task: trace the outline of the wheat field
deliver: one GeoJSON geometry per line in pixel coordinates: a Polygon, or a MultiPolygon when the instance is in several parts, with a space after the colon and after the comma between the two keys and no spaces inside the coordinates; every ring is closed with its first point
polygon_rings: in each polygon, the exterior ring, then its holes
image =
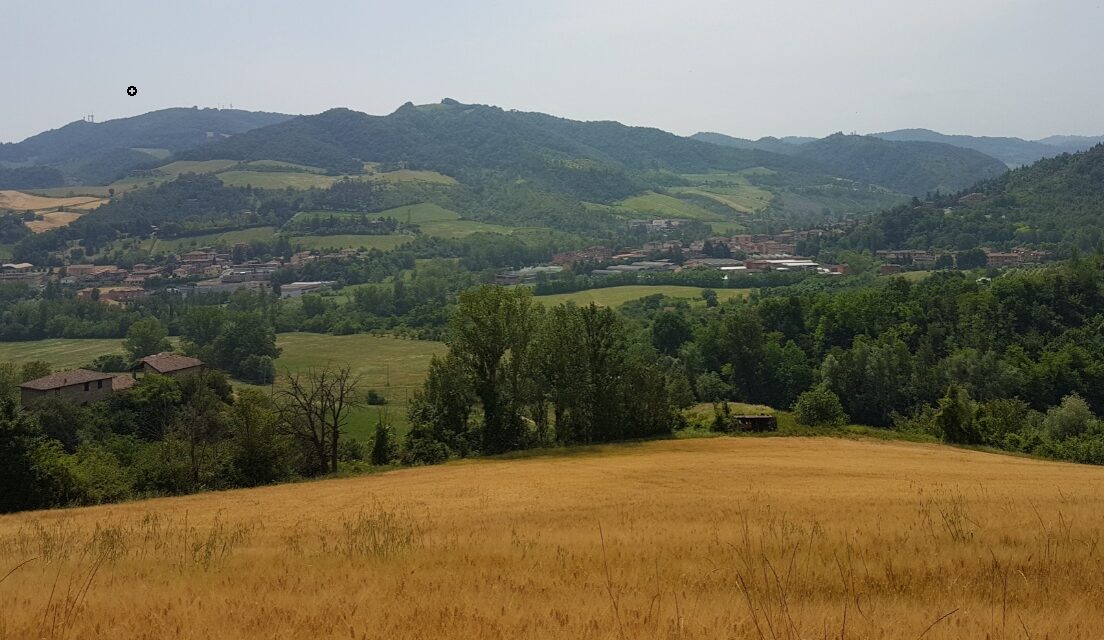
{"type": "Polygon", "coordinates": [[[517,459],[468,462],[358,477],[91,508],[0,516],[0,639],[47,638],[352,638],[811,638],[1100,638],[1104,625],[1104,565],[1099,544],[1104,523],[1104,470],[926,445],[822,438],[721,438],[622,445],[517,459]]]}

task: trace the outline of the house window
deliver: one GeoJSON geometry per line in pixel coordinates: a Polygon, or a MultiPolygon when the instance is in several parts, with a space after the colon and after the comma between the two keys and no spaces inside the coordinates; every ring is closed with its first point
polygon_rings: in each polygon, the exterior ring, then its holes
{"type": "Polygon", "coordinates": [[[98,389],[102,389],[103,387],[103,380],[99,380],[98,382],[97,380],[97,387],[98,389]]]}
{"type": "Polygon", "coordinates": [[[90,383],[86,382],[85,384],[84,382],[84,391],[87,392],[90,390],[90,383]]]}

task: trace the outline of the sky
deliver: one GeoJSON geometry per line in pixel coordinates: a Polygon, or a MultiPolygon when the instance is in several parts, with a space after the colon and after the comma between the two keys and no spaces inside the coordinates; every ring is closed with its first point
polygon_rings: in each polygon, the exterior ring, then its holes
{"type": "Polygon", "coordinates": [[[93,114],[97,122],[173,106],[221,106],[299,114],[340,106],[375,114],[389,113],[405,102],[430,103],[446,98],[586,120],[616,120],[687,135],[704,130],[751,138],[790,135],[823,136],[837,131],[866,133],[918,126],[951,133],[1038,138],[1053,134],[1103,134],[1104,1],[1081,0],[673,0],[646,2],[607,0],[421,0],[414,2],[363,0],[266,0],[262,2],[193,0],[0,0],[5,27],[0,77],[8,89],[0,100],[0,141],[12,142],[93,114]],[[133,98],[125,93],[131,84],[139,90],[133,98]]]}

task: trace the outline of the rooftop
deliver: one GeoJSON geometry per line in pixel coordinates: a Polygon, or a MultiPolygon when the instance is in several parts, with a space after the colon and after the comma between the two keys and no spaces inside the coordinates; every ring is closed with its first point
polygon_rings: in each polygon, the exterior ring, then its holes
{"type": "Polygon", "coordinates": [[[148,365],[156,371],[160,373],[164,373],[202,366],[203,362],[198,359],[169,352],[163,352],[139,359],[138,363],[148,365]]]}
{"type": "Polygon", "coordinates": [[[64,387],[113,378],[114,374],[82,369],[71,370],[59,372],[20,384],[21,388],[37,390],[46,390],[59,389],[64,387]]]}

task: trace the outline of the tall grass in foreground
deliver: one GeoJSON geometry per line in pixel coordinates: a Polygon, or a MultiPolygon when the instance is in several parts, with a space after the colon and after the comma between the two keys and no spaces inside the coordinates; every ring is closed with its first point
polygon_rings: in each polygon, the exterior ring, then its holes
{"type": "Polygon", "coordinates": [[[1097,638],[1104,625],[1104,565],[1100,545],[1104,522],[1101,470],[915,444],[772,438],[672,441],[597,449],[594,454],[448,465],[359,478],[0,518],[0,638],[548,638],[755,638],[764,640],[826,638],[1097,638]]]}

